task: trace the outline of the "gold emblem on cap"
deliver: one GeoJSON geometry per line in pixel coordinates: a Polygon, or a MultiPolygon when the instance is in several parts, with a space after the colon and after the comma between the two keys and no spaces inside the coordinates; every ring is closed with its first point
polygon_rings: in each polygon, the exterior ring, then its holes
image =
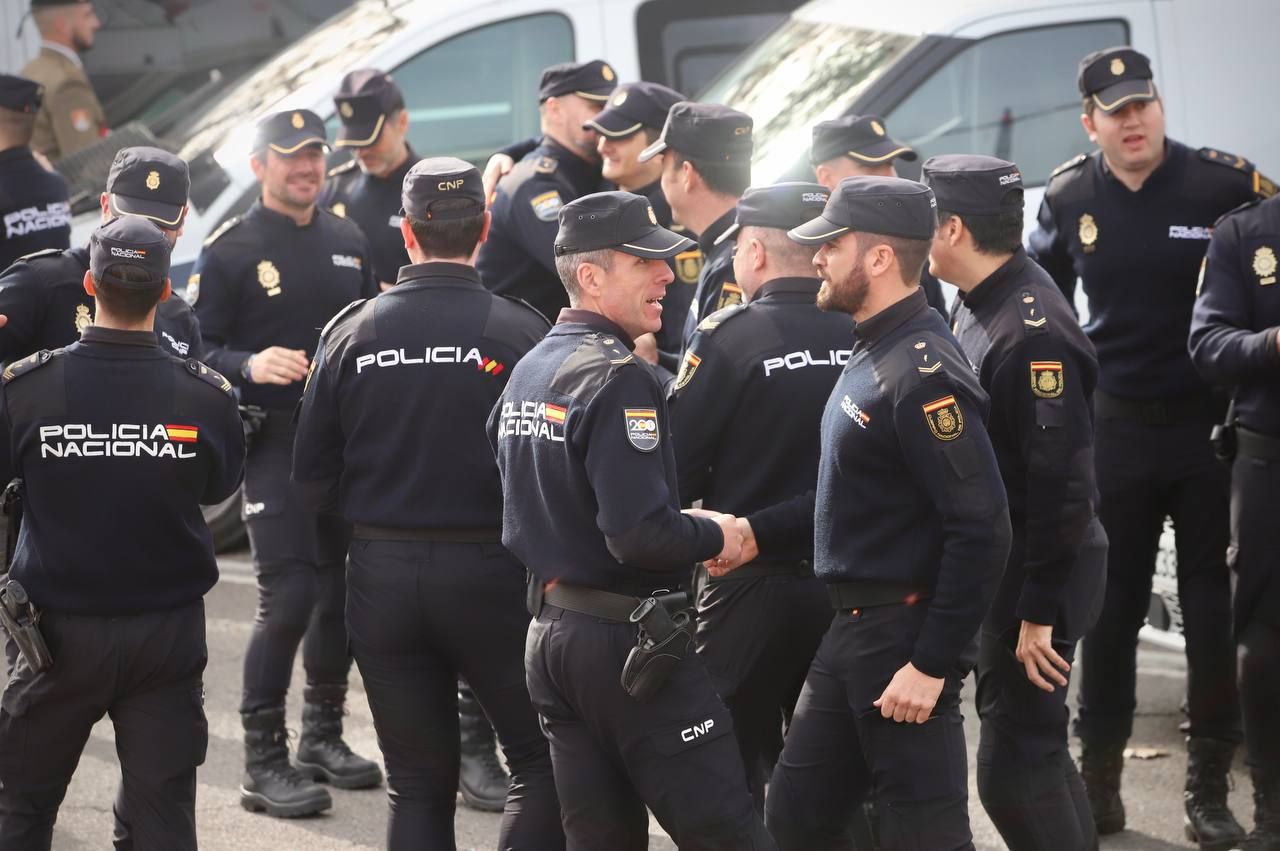
{"type": "Polygon", "coordinates": [[[145,181],[145,185],[148,190],[154,191],[158,189],[160,185],[160,177],[158,171],[153,170],[149,172],[145,181]]]}
{"type": "Polygon", "coordinates": [[[885,131],[882,125],[876,120],[872,120],[870,123],[870,127],[876,135],[881,136],[885,135],[885,131]]]}
{"type": "Polygon", "coordinates": [[[627,100],[627,91],[623,90],[616,94],[612,102],[612,106],[620,106],[627,100]]]}
{"type": "Polygon", "coordinates": [[[280,285],[281,281],[280,274],[276,266],[269,260],[262,260],[257,265],[258,283],[266,290],[269,297],[279,295],[281,291],[280,285]]]}
{"type": "Polygon", "coordinates": [[[1125,65],[1122,59],[1117,56],[1110,61],[1110,70],[1112,74],[1117,76],[1125,72],[1125,65]]]}
{"type": "Polygon", "coordinates": [[[300,112],[296,112],[292,114],[291,123],[295,129],[302,129],[305,125],[305,120],[300,112]]]}
{"type": "Polygon", "coordinates": [[[648,206],[647,209],[649,218],[652,224],[658,225],[658,221],[654,210],[652,206],[648,206]]]}
{"type": "Polygon", "coordinates": [[[354,111],[350,103],[344,100],[339,107],[339,112],[343,118],[350,119],[353,115],[354,111]]]}
{"type": "Polygon", "coordinates": [[[615,74],[612,68],[607,64],[602,64],[601,73],[604,80],[609,81],[613,81],[615,78],[615,74]]]}
{"type": "Polygon", "coordinates": [[[77,333],[81,333],[94,322],[88,306],[84,304],[76,305],[75,312],[74,322],[77,333]]]}
{"type": "Polygon", "coordinates": [[[1079,218],[1078,232],[1079,238],[1086,253],[1091,253],[1095,250],[1095,246],[1099,233],[1097,225],[1093,217],[1090,214],[1086,213],[1079,218]]]}
{"type": "Polygon", "coordinates": [[[750,132],[751,128],[750,126],[743,126],[741,127],[735,127],[734,132],[735,136],[739,136],[744,135],[750,132]]]}
{"type": "Polygon", "coordinates": [[[1270,247],[1264,246],[1258,248],[1255,252],[1253,260],[1253,269],[1260,279],[1260,285],[1270,285],[1276,282],[1276,274],[1278,266],[1276,252],[1270,247]]]}

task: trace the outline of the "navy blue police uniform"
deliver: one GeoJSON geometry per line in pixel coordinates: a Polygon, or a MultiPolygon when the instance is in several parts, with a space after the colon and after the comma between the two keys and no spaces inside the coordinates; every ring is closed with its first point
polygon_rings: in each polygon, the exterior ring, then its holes
{"type": "MultiPolygon", "coordinates": [[[[977,787],[985,808],[1011,850],[1051,847],[1084,851],[1097,846],[1097,836],[1081,780],[1068,749],[1066,686],[1046,692],[1032,684],[1016,654],[1023,621],[1053,627],[1052,646],[1069,665],[1078,642],[1095,620],[1101,605],[1105,579],[1105,535],[1095,513],[1097,494],[1094,469],[1092,396],[1099,372],[1094,349],[1053,280],[1019,248],[992,273],[967,292],[959,293],[953,312],[953,331],[991,401],[988,430],[1007,493],[1012,530],[1010,557],[981,632],[976,701],[981,722],[977,787]]],[[[1022,221],[1022,179],[1015,164],[987,156],[950,155],[931,158],[924,166],[924,182],[933,189],[940,209],[967,221],[1004,215],[1022,221]]]]}
{"type": "MultiPolygon", "coordinates": [[[[484,425],[515,365],[545,334],[548,323],[529,306],[487,292],[472,266],[454,262],[426,262],[403,267],[394,288],[374,299],[354,303],[325,328],[300,409],[293,478],[310,508],[338,513],[354,524],[347,617],[355,659],[360,668],[387,766],[391,809],[387,840],[391,849],[454,847],[453,807],[458,783],[458,735],[441,735],[457,725],[456,677],[465,676],[497,730],[513,773],[510,800],[499,839],[500,847],[564,849],[549,753],[524,683],[523,650],[528,624],[523,567],[501,546],[502,497],[497,470],[484,425]]],[[[439,158],[417,162],[405,182],[402,204],[411,222],[426,224],[483,216],[485,201],[479,172],[461,159],[439,158]]]]}
{"type": "MultiPolygon", "coordinates": [[[[646,804],[680,847],[711,849],[773,849],[753,808],[732,734],[732,721],[702,662],[690,651],[685,594],[675,593],[694,562],[716,556],[725,544],[716,522],[679,512],[674,452],[663,389],[651,369],[633,356],[628,332],[601,314],[573,308],[562,312],[548,335],[516,367],[487,424],[503,485],[503,542],[530,572],[531,623],[525,657],[529,691],[548,737],[569,848],[644,849],[648,843],[646,804]],[[671,664],[663,680],[654,666],[628,665],[630,692],[620,682],[630,651],[641,654],[631,614],[672,652],[640,655],[671,664]]],[[[566,255],[608,248],[645,259],[665,258],[687,248],[690,241],[654,224],[648,202],[628,192],[594,193],[564,207],[555,250],[566,255]]]]}
{"type": "MultiPolygon", "coordinates": [[[[801,530],[814,530],[814,572],[826,585],[836,613],[812,663],[769,788],[765,819],[781,849],[851,848],[849,812],[873,793],[880,810],[880,844],[895,849],[973,848],[967,811],[967,759],[959,704],[961,684],[974,662],[974,642],[1010,550],[1009,518],[1003,485],[985,424],[988,400],[958,344],[919,288],[855,326],[853,354],[837,381],[823,413],[817,487],[799,518],[801,530]],[[943,680],[938,699],[926,724],[894,722],[873,705],[907,662],[926,676],[943,680]]],[[[821,216],[789,233],[799,243],[818,244],[858,230],[927,242],[935,227],[932,192],[920,184],[895,178],[854,176],[839,183],[821,216]]],[[[773,528],[758,542],[763,557],[774,551],[784,537],[773,528]]]]}
{"type": "MultiPolygon", "coordinates": [[[[1076,731],[1085,743],[1085,780],[1095,796],[1091,752],[1110,765],[1116,793],[1095,801],[1095,815],[1104,834],[1124,827],[1118,795],[1120,755],[1132,729],[1136,700],[1136,639],[1149,605],[1158,544],[1166,515],[1172,519],[1177,538],[1177,570],[1188,666],[1189,748],[1217,766],[1209,770],[1224,779],[1233,746],[1241,737],[1231,628],[1229,575],[1225,562],[1229,532],[1229,471],[1214,459],[1207,436],[1227,405],[1197,373],[1186,350],[1199,268],[1215,221],[1225,212],[1273,187],[1244,158],[1207,148],[1196,150],[1167,139],[1162,160],[1136,192],[1118,181],[1099,150],[1061,165],[1049,180],[1028,251],[1072,302],[1079,278],[1088,301],[1089,319],[1083,328],[1096,349],[1100,370],[1094,404],[1097,417],[1095,450],[1100,518],[1109,540],[1106,591],[1102,613],[1081,647],[1083,666],[1076,731]]],[[[1080,90],[1105,112],[1156,97],[1148,61],[1136,51],[1119,48],[1091,54],[1081,63],[1080,90]]],[[[1225,810],[1225,785],[1218,796],[1225,810]]]]}
{"type": "MultiPolygon", "coordinates": [[[[671,406],[681,504],[701,502],[703,507],[742,517],[815,488],[818,462],[818,436],[821,413],[835,381],[852,350],[852,323],[847,316],[820,311],[814,304],[820,281],[808,276],[774,278],[760,284],[748,303],[712,313],[698,325],[673,386],[671,406]]],[[[765,784],[781,750],[783,723],[789,723],[806,672],[831,616],[825,588],[812,574],[812,541],[718,577],[707,577],[697,596],[699,651],[731,713],[752,796],[762,810],[765,784]]],[[[788,231],[822,212],[829,193],[817,184],[795,182],[748,190],[738,202],[734,240],[744,226],[788,231]]]]}
{"type": "MultiPolygon", "coordinates": [[[[273,713],[282,713],[296,650],[302,642],[309,705],[341,709],[350,661],[344,617],[344,569],[350,528],[338,517],[313,511],[301,504],[289,481],[295,431],[294,410],[302,394],[302,381],[284,385],[255,383],[249,379],[252,355],[274,345],[301,351],[313,358],[319,329],[354,299],[378,294],[366,238],[355,224],[318,207],[307,225],[266,207],[259,198],[243,216],[229,220],[206,241],[191,276],[199,294],[194,307],[205,339],[205,360],[238,386],[242,403],[264,409],[265,417],[249,446],[244,487],[244,509],[259,589],[259,606],[245,660],[245,679],[241,710],[248,721],[267,723],[273,713]]],[[[262,146],[280,152],[326,143],[320,118],[307,111],[288,111],[267,116],[258,127],[262,146]]],[[[376,772],[364,767],[357,780],[377,782],[376,772]]]]}
{"type": "MultiPolygon", "coordinates": [[[[71,214],[68,189],[64,177],[44,168],[35,158],[28,144],[17,144],[0,152],[0,271],[4,270],[20,257],[43,250],[67,248],[70,240],[71,214]]],[[[43,85],[22,77],[0,74],[0,116],[10,113],[14,121],[33,120],[43,101],[43,85]]]]}
{"type": "Polygon", "coordinates": [[[1208,251],[1191,326],[1190,355],[1201,376],[1216,385],[1233,389],[1235,457],[1232,463],[1231,547],[1227,554],[1237,577],[1233,620],[1239,647],[1239,672],[1247,761],[1254,778],[1256,847],[1263,851],[1280,847],[1280,744],[1274,734],[1274,720],[1280,710],[1280,694],[1275,673],[1280,667],[1280,537],[1272,508],[1280,483],[1280,288],[1275,287],[1280,249],[1280,197],[1240,207],[1217,223],[1208,251]]]}
{"type": "MultiPolygon", "coordinates": [[[[193,358],[178,359],[163,351],[150,331],[126,331],[94,326],[66,349],[40,351],[5,368],[0,399],[0,473],[22,480],[23,521],[8,579],[19,582],[40,612],[38,623],[53,660],[50,668],[37,673],[11,637],[5,643],[11,672],[0,709],[0,847],[48,850],[57,813],[94,723],[110,714],[123,777],[114,809],[118,847],[195,849],[196,767],[204,761],[209,732],[203,710],[202,674],[207,660],[203,598],[219,575],[211,538],[199,507],[228,498],[240,483],[244,454],[243,434],[229,382],[193,358]],[[131,510],[123,513],[103,509],[126,481],[131,510]]],[[[94,279],[124,288],[150,288],[157,298],[168,272],[169,244],[160,230],[135,216],[103,224],[91,241],[94,279]],[[127,252],[144,280],[122,281],[113,251],[127,252]]]]}
{"type": "MultiPolygon", "coordinates": [[[[493,221],[489,238],[481,247],[475,264],[487,288],[496,293],[525,300],[551,321],[569,301],[555,270],[553,247],[558,229],[558,214],[563,205],[601,188],[599,161],[571,150],[549,137],[543,137],[537,146],[517,163],[511,172],[498,183],[491,205],[493,221]]],[[[584,63],[555,65],[543,71],[539,92],[540,103],[551,97],[578,96],[603,104],[617,85],[615,71],[605,62],[595,60],[584,63]]]]}

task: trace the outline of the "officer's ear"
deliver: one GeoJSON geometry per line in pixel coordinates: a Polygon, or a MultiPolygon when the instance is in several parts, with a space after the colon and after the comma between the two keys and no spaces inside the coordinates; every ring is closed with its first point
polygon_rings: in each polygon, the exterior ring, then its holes
{"type": "Polygon", "coordinates": [[[1082,126],[1088,137],[1091,142],[1097,143],[1097,131],[1093,119],[1093,110],[1089,111],[1081,114],[1080,118],[1082,126]]]}
{"type": "Polygon", "coordinates": [[[109,194],[105,192],[100,194],[100,199],[101,221],[104,223],[109,220],[112,216],[110,209],[109,194]]]}
{"type": "Polygon", "coordinates": [[[259,151],[255,151],[251,152],[249,160],[251,169],[257,182],[262,182],[265,176],[266,166],[268,152],[265,148],[259,151]]]}
{"type": "Polygon", "coordinates": [[[83,287],[86,293],[91,297],[96,297],[96,290],[92,272],[87,270],[85,273],[83,281],[83,287]]]}
{"type": "Polygon", "coordinates": [[[172,287],[171,280],[167,275],[164,281],[164,285],[160,296],[157,302],[163,302],[168,300],[172,294],[172,287]]]}
{"type": "Polygon", "coordinates": [[[400,220],[400,229],[405,249],[409,252],[417,246],[416,239],[411,226],[408,215],[403,215],[400,220]]]}
{"type": "Polygon", "coordinates": [[[406,108],[399,109],[393,119],[395,129],[402,135],[407,132],[409,122],[408,113],[406,108]]]}
{"type": "Polygon", "coordinates": [[[490,211],[486,209],[483,214],[484,218],[482,229],[477,241],[477,248],[482,244],[487,241],[490,231],[492,220],[492,216],[490,211]]]}
{"type": "Polygon", "coordinates": [[[835,180],[833,170],[829,163],[825,162],[815,166],[815,174],[816,182],[821,185],[829,191],[833,191],[838,181],[835,180]]]}

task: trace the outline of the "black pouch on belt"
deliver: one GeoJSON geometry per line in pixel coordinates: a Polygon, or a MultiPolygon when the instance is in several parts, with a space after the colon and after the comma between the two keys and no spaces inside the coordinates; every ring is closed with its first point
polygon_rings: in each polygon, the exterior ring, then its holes
{"type": "Polygon", "coordinates": [[[629,621],[639,626],[638,644],[630,651],[620,677],[621,686],[634,699],[642,701],[656,694],[663,686],[677,665],[692,650],[693,638],[689,629],[690,619],[687,612],[678,612],[673,616],[654,596],[645,599],[629,616],[629,621]]]}

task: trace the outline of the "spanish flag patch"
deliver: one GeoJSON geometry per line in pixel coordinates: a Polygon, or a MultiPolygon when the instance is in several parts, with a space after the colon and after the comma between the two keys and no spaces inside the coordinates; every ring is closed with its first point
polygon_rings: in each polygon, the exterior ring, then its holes
{"type": "Polygon", "coordinates": [[[931,432],[938,440],[949,441],[955,439],[962,434],[964,426],[964,419],[958,403],[953,395],[949,395],[922,406],[925,417],[931,432]]]}
{"type": "Polygon", "coordinates": [[[198,427],[187,425],[178,425],[166,424],[165,428],[170,440],[176,442],[196,442],[198,437],[198,427]]]}
{"type": "Polygon", "coordinates": [[[544,416],[547,421],[557,424],[564,424],[567,410],[567,408],[548,403],[544,405],[544,416]]]}
{"type": "Polygon", "coordinates": [[[1057,361],[1032,361],[1030,365],[1031,388],[1036,396],[1048,399],[1060,397],[1064,388],[1062,363],[1057,361]]]}

